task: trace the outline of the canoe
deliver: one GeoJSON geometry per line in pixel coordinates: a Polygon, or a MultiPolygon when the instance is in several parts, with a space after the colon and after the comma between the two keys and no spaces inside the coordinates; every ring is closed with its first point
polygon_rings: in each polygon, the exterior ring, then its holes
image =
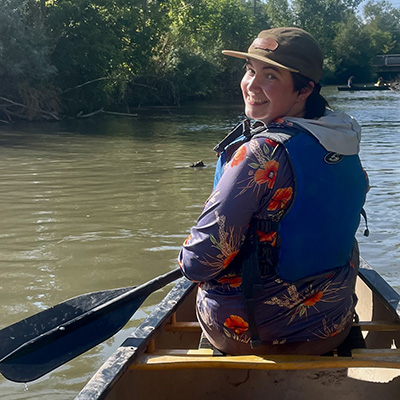
{"type": "Polygon", "coordinates": [[[373,399],[398,400],[400,395],[400,340],[400,296],[383,278],[362,259],[356,289],[359,301],[356,309],[359,319],[351,331],[362,333],[358,340],[348,341],[347,346],[340,346],[329,355],[315,356],[291,355],[237,356],[223,355],[208,347],[201,345],[201,332],[195,316],[195,286],[184,278],[180,279],[165,298],[104,364],[77,396],[76,400],[174,399],[211,400],[231,399],[308,400],[313,399],[336,400],[373,399]]]}
{"type": "Polygon", "coordinates": [[[384,86],[366,85],[354,85],[350,87],[346,86],[339,86],[336,88],[340,91],[375,91],[390,90],[390,86],[384,86]]]}

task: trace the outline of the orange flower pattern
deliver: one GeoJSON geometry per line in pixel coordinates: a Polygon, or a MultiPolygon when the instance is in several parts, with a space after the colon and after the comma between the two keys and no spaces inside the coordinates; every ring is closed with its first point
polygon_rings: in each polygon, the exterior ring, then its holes
{"type": "Polygon", "coordinates": [[[218,250],[217,254],[215,255],[208,253],[205,259],[199,260],[200,263],[211,268],[215,271],[219,272],[227,267],[232,262],[239,251],[243,240],[242,235],[235,235],[233,228],[232,226],[226,231],[225,224],[226,217],[216,215],[216,222],[218,226],[218,234],[214,236],[214,234],[210,234],[209,239],[212,245],[212,248],[218,250]]]}
{"type": "Polygon", "coordinates": [[[250,151],[246,157],[249,161],[247,165],[248,171],[247,176],[243,181],[239,181],[239,183],[245,183],[238,195],[244,195],[247,191],[251,193],[250,189],[255,190],[257,194],[265,193],[266,190],[275,188],[274,187],[279,168],[279,164],[278,157],[276,157],[275,152],[280,146],[275,147],[271,146],[264,139],[260,142],[256,141],[250,141],[248,146],[250,151]]]}
{"type": "Polygon", "coordinates": [[[306,299],[303,303],[305,306],[310,307],[315,305],[316,303],[320,301],[324,294],[323,291],[319,291],[314,295],[309,298],[306,299]]]}
{"type": "Polygon", "coordinates": [[[224,321],[224,326],[231,330],[236,334],[239,335],[248,330],[249,326],[249,325],[242,317],[235,315],[231,315],[224,321]]]}
{"type": "Polygon", "coordinates": [[[293,189],[292,187],[290,187],[286,188],[278,189],[273,196],[269,204],[268,205],[268,210],[280,210],[285,209],[288,205],[291,199],[292,199],[293,189]]]}
{"type": "Polygon", "coordinates": [[[320,290],[313,289],[312,285],[305,289],[303,293],[299,293],[298,288],[293,283],[292,285],[285,283],[282,285],[287,287],[287,292],[280,297],[275,296],[264,302],[268,305],[278,305],[279,307],[288,309],[287,315],[291,317],[288,320],[288,324],[292,323],[296,317],[308,316],[308,312],[312,306],[318,312],[317,303],[321,302],[328,303],[334,303],[343,300],[342,298],[338,297],[338,293],[344,289],[346,289],[346,285],[338,288],[333,282],[328,281],[328,284],[320,290]]]}
{"type": "Polygon", "coordinates": [[[245,146],[241,146],[234,156],[231,163],[231,167],[237,166],[238,165],[245,160],[247,152],[245,146]]]}
{"type": "Polygon", "coordinates": [[[267,183],[269,189],[273,188],[275,182],[276,176],[276,172],[277,174],[279,164],[275,161],[273,160],[265,163],[263,167],[258,169],[257,170],[254,175],[254,181],[259,185],[267,183]]]}
{"type": "Polygon", "coordinates": [[[221,284],[229,284],[230,287],[234,288],[239,287],[242,283],[242,279],[240,276],[234,275],[226,275],[218,279],[218,282],[221,284]]]}
{"type": "MultiPolygon", "coordinates": [[[[215,343],[223,343],[227,340],[241,344],[250,342],[250,332],[247,314],[243,304],[240,249],[246,237],[250,221],[253,217],[278,221],[290,206],[294,196],[294,177],[290,161],[284,147],[271,137],[266,138],[260,135],[237,145],[231,159],[224,152],[221,156],[223,173],[206,203],[201,214],[181,250],[178,261],[185,275],[199,284],[197,307],[199,319],[209,330],[215,343]]],[[[286,283],[273,273],[262,276],[264,290],[255,304],[260,339],[267,343],[275,344],[326,339],[343,331],[351,321],[355,305],[352,292],[357,273],[358,264],[351,267],[345,267],[306,282],[286,283]]],[[[265,232],[257,231],[258,242],[268,244],[273,248],[277,243],[277,231],[265,232]]],[[[274,125],[281,126],[286,121],[278,120],[274,125]]]]}
{"type": "Polygon", "coordinates": [[[257,235],[258,239],[261,243],[266,242],[268,242],[273,248],[276,244],[277,238],[277,232],[269,232],[265,233],[260,231],[257,231],[257,235]]]}

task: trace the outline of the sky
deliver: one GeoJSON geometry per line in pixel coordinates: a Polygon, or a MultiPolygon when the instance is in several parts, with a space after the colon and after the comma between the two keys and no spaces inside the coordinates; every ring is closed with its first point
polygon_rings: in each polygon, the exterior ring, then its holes
{"type": "MultiPolygon", "coordinates": [[[[396,8],[400,8],[400,0],[385,0],[387,1],[391,4],[396,8]]],[[[368,0],[364,0],[361,4],[360,6],[362,7],[364,3],[368,2],[366,1],[368,0]]],[[[374,0],[377,1],[381,1],[379,0],[374,0]]],[[[265,0],[262,1],[265,2],[265,0]]],[[[289,1],[290,3],[290,0],[289,1]]]]}
{"type": "Polygon", "coordinates": [[[399,8],[400,6],[400,0],[389,0],[390,3],[393,4],[394,7],[399,8]]]}
{"type": "MultiPolygon", "coordinates": [[[[400,0],[385,0],[392,4],[395,8],[400,8],[400,0]]],[[[361,3],[361,6],[364,5],[362,4],[367,2],[365,1],[363,1],[363,3],[361,3]]]]}

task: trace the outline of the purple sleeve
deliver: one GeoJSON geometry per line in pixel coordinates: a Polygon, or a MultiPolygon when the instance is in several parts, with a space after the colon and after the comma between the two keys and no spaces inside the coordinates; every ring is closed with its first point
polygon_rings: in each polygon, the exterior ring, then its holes
{"type": "MultiPolygon", "coordinates": [[[[261,210],[271,199],[278,186],[278,177],[280,173],[280,163],[288,164],[284,147],[268,139],[262,138],[256,138],[246,143],[239,148],[227,164],[219,182],[208,199],[196,225],[192,229],[180,252],[178,260],[184,274],[193,281],[204,282],[214,278],[227,267],[237,254],[244,240],[251,218],[261,210]]],[[[287,179],[279,179],[279,182],[283,182],[287,179]]]]}

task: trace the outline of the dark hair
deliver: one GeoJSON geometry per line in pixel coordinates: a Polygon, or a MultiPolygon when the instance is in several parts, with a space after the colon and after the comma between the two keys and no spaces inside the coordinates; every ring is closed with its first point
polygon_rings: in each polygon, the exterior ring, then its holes
{"type": "MultiPolygon", "coordinates": [[[[304,118],[309,119],[319,118],[325,114],[326,108],[330,106],[327,101],[320,93],[321,87],[319,83],[314,83],[314,88],[312,92],[308,97],[306,101],[304,118]]],[[[292,73],[291,74],[293,79],[294,85],[294,91],[299,91],[304,88],[310,86],[310,82],[313,81],[298,73],[292,73]]]]}

